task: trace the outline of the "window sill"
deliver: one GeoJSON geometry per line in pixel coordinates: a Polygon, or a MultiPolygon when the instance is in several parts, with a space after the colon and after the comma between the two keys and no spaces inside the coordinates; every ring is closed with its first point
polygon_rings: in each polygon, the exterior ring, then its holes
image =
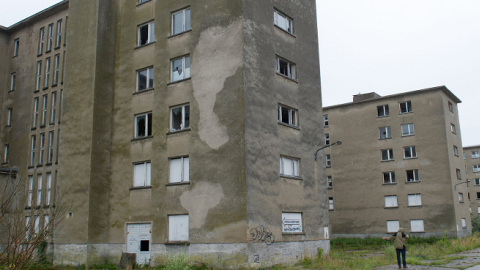
{"type": "Polygon", "coordinates": [[[166,242],[163,244],[168,245],[190,245],[190,242],[188,241],[168,241],[170,242],[166,242]]]}
{"type": "Polygon", "coordinates": [[[39,57],[43,55],[42,53],[38,54],[37,53],[37,57],[39,57]]]}
{"type": "Polygon", "coordinates": [[[188,30],[187,30],[183,32],[172,35],[171,35],[167,37],[168,39],[171,38],[183,35],[184,34],[188,33],[192,31],[192,29],[188,30]]]}
{"type": "Polygon", "coordinates": [[[12,126],[10,125],[6,125],[5,128],[10,128],[12,126]]]}
{"type": "Polygon", "coordinates": [[[148,189],[152,189],[152,188],[151,184],[150,186],[137,186],[129,188],[129,190],[141,190],[148,189]]]}
{"type": "Polygon", "coordinates": [[[406,137],[415,136],[415,134],[411,134],[403,135],[402,133],[401,137],[406,137]]]}
{"type": "Polygon", "coordinates": [[[37,93],[41,90],[37,89],[33,91],[35,92],[33,93],[37,93]]]}
{"type": "Polygon", "coordinates": [[[145,47],[149,46],[150,45],[155,43],[155,41],[142,45],[137,46],[133,49],[135,50],[145,47]]]}
{"type": "Polygon", "coordinates": [[[137,141],[145,140],[150,139],[154,138],[153,137],[153,135],[149,135],[151,136],[148,136],[136,138],[131,139],[132,142],[137,141]]]}
{"type": "Polygon", "coordinates": [[[8,162],[4,162],[0,164],[3,166],[4,165],[8,165],[8,162]]]}
{"type": "Polygon", "coordinates": [[[296,180],[303,180],[303,178],[299,176],[292,176],[281,174],[280,173],[280,177],[283,178],[291,179],[296,180]]]}
{"type": "Polygon", "coordinates": [[[305,232],[282,232],[283,237],[284,236],[289,235],[305,235],[305,232]]]}
{"type": "Polygon", "coordinates": [[[46,163],[45,166],[52,166],[52,165],[51,161],[50,163],[46,163]]]}
{"type": "Polygon", "coordinates": [[[141,93],[149,92],[154,90],[153,86],[152,88],[148,88],[143,90],[138,90],[132,93],[132,95],[143,94],[141,93]]]}
{"type": "Polygon", "coordinates": [[[47,86],[41,89],[45,91],[46,89],[47,91],[49,87],[47,86]]]}
{"type": "Polygon", "coordinates": [[[140,3],[139,3],[136,5],[137,7],[147,3],[151,2],[151,0],[147,1],[144,2],[140,3]]]}
{"type": "Polygon", "coordinates": [[[406,184],[413,183],[418,183],[422,182],[419,180],[417,181],[406,181],[406,184]]]}
{"type": "Polygon", "coordinates": [[[13,55],[12,58],[15,58],[19,55],[13,55]]]}
{"type": "Polygon", "coordinates": [[[51,49],[50,49],[46,51],[44,52],[47,53],[51,52],[51,49]]]}
{"type": "Polygon", "coordinates": [[[411,233],[425,233],[425,231],[411,231],[411,233]]]}
{"type": "Polygon", "coordinates": [[[389,138],[379,138],[379,140],[385,140],[392,139],[392,137],[387,137],[389,138]]]}
{"type": "Polygon", "coordinates": [[[165,184],[165,186],[177,186],[186,185],[190,185],[190,181],[188,182],[178,182],[165,184]]]}
{"type": "Polygon", "coordinates": [[[43,167],[43,164],[39,164],[35,167],[40,168],[38,167],[43,167]]]}
{"type": "Polygon", "coordinates": [[[392,159],[390,160],[381,160],[381,162],[391,162],[396,160],[392,159]]]}
{"type": "Polygon", "coordinates": [[[55,87],[59,84],[57,83],[55,83],[51,85],[51,87],[55,87]]]}
{"type": "Polygon", "coordinates": [[[186,128],[181,130],[171,131],[167,132],[166,135],[176,134],[180,133],[187,132],[191,131],[191,128],[186,128]]]}
{"type": "Polygon", "coordinates": [[[417,159],[419,159],[417,157],[414,157],[410,158],[404,158],[404,160],[417,159]]]}
{"type": "Polygon", "coordinates": [[[274,25],[275,27],[285,33],[294,38],[296,38],[296,36],[289,32],[283,29],[275,24],[274,25]]]}
{"type": "Polygon", "coordinates": [[[400,207],[398,206],[394,206],[390,207],[384,207],[384,209],[397,209],[400,207]]]}
{"type": "Polygon", "coordinates": [[[33,208],[31,206],[27,206],[26,205],[25,210],[29,210],[33,208]]]}
{"type": "Polygon", "coordinates": [[[327,187],[327,189],[332,190],[333,190],[333,187],[327,187]]]}
{"type": "Polygon", "coordinates": [[[331,165],[327,165],[326,168],[331,168],[332,166],[331,165]]]}
{"type": "Polygon", "coordinates": [[[45,128],[45,124],[44,124],[39,127],[40,128],[45,128]]]}
{"type": "Polygon", "coordinates": [[[408,208],[418,208],[422,207],[422,205],[407,205],[408,208]]]}
{"type": "Polygon", "coordinates": [[[297,126],[295,126],[281,122],[278,122],[278,124],[283,126],[293,128],[298,130],[302,130],[297,126]]]}
{"type": "Polygon", "coordinates": [[[334,212],[334,209],[330,209],[327,211],[331,212],[334,212]]]}
{"type": "Polygon", "coordinates": [[[397,185],[397,183],[395,182],[393,183],[383,183],[383,185],[397,185]]]}
{"type": "Polygon", "coordinates": [[[57,46],[53,49],[55,50],[60,49],[60,46],[57,46]]]}
{"type": "Polygon", "coordinates": [[[379,118],[386,118],[390,116],[388,115],[384,115],[386,116],[377,116],[377,120],[379,118]]]}
{"type": "Polygon", "coordinates": [[[183,79],[167,83],[167,86],[170,85],[182,82],[189,80],[191,80],[191,77],[189,77],[184,79],[183,79]]]}
{"type": "Polygon", "coordinates": [[[14,88],[13,91],[11,88],[10,91],[9,89],[7,93],[9,93],[14,92],[14,88]]]}
{"type": "Polygon", "coordinates": [[[34,166],[28,166],[27,169],[34,169],[34,166]]]}
{"type": "Polygon", "coordinates": [[[276,72],[277,75],[291,81],[297,83],[298,85],[298,81],[297,80],[286,76],[280,73],[276,72]]]}
{"type": "Polygon", "coordinates": [[[324,126],[324,128],[329,128],[328,124],[327,126],[324,126]]]}
{"type": "Polygon", "coordinates": [[[399,115],[404,115],[413,113],[413,111],[409,111],[411,112],[403,112],[405,113],[400,112],[399,115]]]}
{"type": "Polygon", "coordinates": [[[49,125],[50,126],[54,126],[56,124],[54,122],[50,122],[49,125]]]}

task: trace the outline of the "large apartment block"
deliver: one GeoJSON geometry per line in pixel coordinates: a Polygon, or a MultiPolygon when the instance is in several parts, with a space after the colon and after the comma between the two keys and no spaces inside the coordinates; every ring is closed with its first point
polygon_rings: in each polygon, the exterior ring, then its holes
{"type": "Polygon", "coordinates": [[[470,212],[476,216],[480,215],[480,144],[475,146],[469,146],[463,148],[463,157],[465,165],[465,176],[468,182],[469,192],[467,195],[470,202],[470,212]]]}
{"type": "Polygon", "coordinates": [[[104,262],[105,258],[117,263],[122,252],[136,253],[137,263],[161,264],[168,255],[183,250],[191,259],[219,267],[263,267],[278,263],[294,263],[305,256],[315,256],[318,248],[329,251],[329,229],[327,187],[324,160],[315,161],[311,154],[323,144],[323,133],[315,0],[296,1],[282,0],[255,1],[249,0],[161,1],[157,0],[91,1],[70,0],[62,2],[7,28],[0,28],[0,62],[0,75],[2,124],[0,128],[0,141],[4,149],[2,168],[18,167],[18,176],[26,187],[25,219],[38,218],[41,227],[43,218],[31,215],[33,209],[50,205],[54,193],[61,193],[70,210],[54,238],[54,263],[68,264],[104,262]]]}
{"type": "Polygon", "coordinates": [[[323,108],[325,141],[333,146],[325,150],[328,183],[329,215],[332,228],[332,237],[353,237],[380,236],[397,231],[401,227],[413,235],[424,236],[448,234],[461,236],[471,233],[469,206],[467,198],[468,190],[463,164],[463,156],[457,104],[461,102],[447,87],[442,86],[381,97],[375,93],[354,95],[353,102],[323,108]],[[332,145],[339,140],[343,141],[341,145],[332,145]]]}

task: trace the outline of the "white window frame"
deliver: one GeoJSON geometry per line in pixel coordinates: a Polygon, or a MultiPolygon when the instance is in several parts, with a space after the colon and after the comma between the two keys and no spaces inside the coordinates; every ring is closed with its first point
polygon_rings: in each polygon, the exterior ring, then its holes
{"type": "Polygon", "coordinates": [[[296,67],[295,63],[289,61],[283,58],[277,56],[276,59],[276,73],[280,75],[296,81],[296,67]],[[287,66],[286,74],[281,73],[280,68],[280,61],[286,62],[287,66]]]}
{"type": "Polygon", "coordinates": [[[33,175],[29,175],[27,185],[28,183],[27,190],[27,207],[31,207],[33,203],[33,175]]]}
{"type": "Polygon", "coordinates": [[[389,106],[390,105],[387,104],[383,105],[377,106],[377,117],[388,117],[389,115],[389,106]]]}
{"type": "Polygon", "coordinates": [[[385,197],[384,195],[385,207],[386,208],[394,208],[398,207],[398,200],[396,195],[386,195],[385,197]]]}
{"type": "Polygon", "coordinates": [[[281,105],[279,103],[278,108],[278,121],[279,123],[297,127],[298,125],[298,110],[287,106],[281,105]],[[282,111],[283,109],[288,111],[288,118],[286,122],[284,122],[282,111]]]}
{"type": "Polygon", "coordinates": [[[293,34],[293,20],[288,16],[283,13],[276,10],[274,10],[274,25],[291,34],[293,34]],[[282,23],[280,23],[278,18],[279,16],[283,18],[285,21],[285,22],[283,26],[282,23]]]}
{"type": "Polygon", "coordinates": [[[407,146],[402,148],[404,149],[403,153],[404,151],[404,159],[410,159],[417,158],[416,147],[417,146],[407,146]],[[409,157],[407,157],[406,152],[407,148],[410,153],[412,155],[409,157]]]}
{"type": "Polygon", "coordinates": [[[49,139],[48,152],[47,163],[51,164],[53,160],[53,151],[54,131],[49,131],[49,139]]]}
{"type": "Polygon", "coordinates": [[[137,30],[137,46],[145,46],[155,41],[155,32],[154,34],[155,25],[154,21],[149,21],[151,22],[144,23],[140,25],[138,25],[137,30]],[[142,39],[141,35],[141,31],[140,29],[145,26],[147,26],[148,31],[147,34],[147,39],[145,44],[141,44],[141,39],[142,39]]]}
{"type": "Polygon", "coordinates": [[[47,52],[51,51],[53,43],[53,23],[48,25],[48,33],[47,48],[46,52],[47,52]]]}
{"type": "Polygon", "coordinates": [[[46,189],[45,204],[46,206],[50,206],[51,200],[51,195],[52,179],[52,175],[49,171],[47,174],[46,172],[46,176],[47,182],[46,189]]]}
{"type": "Polygon", "coordinates": [[[137,71],[136,82],[137,80],[136,87],[136,92],[138,92],[152,89],[154,88],[153,84],[154,72],[153,66],[149,67],[138,70],[137,71]],[[146,71],[146,82],[145,87],[144,89],[140,89],[140,73],[144,71],[146,71]],[[150,80],[152,81],[152,85],[150,87],[150,80]]]}
{"type": "Polygon", "coordinates": [[[333,187],[333,181],[332,176],[327,176],[327,188],[332,189],[333,187]]]}
{"type": "Polygon", "coordinates": [[[45,34],[45,28],[43,27],[41,28],[40,29],[39,38],[39,42],[38,55],[41,55],[43,53],[43,49],[45,34]]]}
{"type": "Polygon", "coordinates": [[[36,206],[41,206],[42,198],[42,191],[43,175],[41,174],[37,174],[37,191],[36,202],[36,206]]]}
{"type": "Polygon", "coordinates": [[[10,91],[14,91],[15,89],[16,73],[12,73],[11,76],[11,78],[10,91]]]}
{"type": "Polygon", "coordinates": [[[7,111],[7,126],[11,126],[12,122],[12,118],[13,108],[8,108],[7,111]]]}
{"type": "Polygon", "coordinates": [[[179,57],[171,60],[171,82],[175,82],[184,80],[190,78],[191,74],[190,75],[191,66],[191,62],[190,55],[186,55],[186,56],[179,57]],[[182,61],[181,68],[181,73],[182,75],[177,71],[174,70],[174,62],[180,60],[182,61]],[[175,75],[177,73],[176,72],[179,74],[177,79],[175,75]],[[186,66],[188,61],[188,69],[186,66]]]}
{"type": "Polygon", "coordinates": [[[185,32],[191,30],[191,12],[190,8],[186,8],[172,13],[171,19],[171,34],[172,36],[180,34],[185,32]],[[175,21],[174,16],[181,14],[182,14],[182,30],[179,32],[175,32],[175,21]],[[187,19],[186,21],[187,10],[188,12],[188,14],[190,23],[188,26],[186,23],[187,19]]]}
{"type": "Polygon", "coordinates": [[[54,47],[59,48],[61,43],[62,29],[62,20],[58,20],[57,23],[57,29],[56,42],[56,46],[54,47]]]}
{"type": "Polygon", "coordinates": [[[391,220],[387,221],[387,233],[393,233],[398,232],[399,228],[400,228],[399,223],[399,221],[397,220],[391,220]]]}
{"type": "Polygon", "coordinates": [[[41,75],[42,66],[42,61],[38,61],[37,64],[37,74],[36,87],[36,91],[40,90],[41,82],[42,73],[41,75]]]}
{"type": "Polygon", "coordinates": [[[323,115],[324,123],[324,127],[329,127],[329,121],[328,114],[324,114],[326,115],[323,115]]]}
{"type": "Polygon", "coordinates": [[[381,152],[381,161],[390,161],[394,160],[393,149],[382,149],[381,152]],[[384,159],[384,153],[386,153],[386,159],[384,159]]]}
{"type": "Polygon", "coordinates": [[[34,166],[35,151],[36,143],[36,135],[32,135],[31,138],[31,145],[30,166],[34,166]]]}
{"type": "Polygon", "coordinates": [[[411,136],[415,135],[414,128],[414,124],[412,123],[408,123],[410,124],[402,124],[401,127],[401,133],[402,137],[407,136],[411,136]],[[404,127],[406,127],[406,131],[408,132],[404,132],[404,127]]]}
{"type": "Polygon", "coordinates": [[[473,172],[480,172],[480,164],[476,164],[472,166],[472,168],[473,172]]]}
{"type": "MultiPolygon", "coordinates": [[[[465,218],[461,218],[461,222],[462,228],[467,228],[466,221],[466,219],[465,218]]],[[[470,211],[471,213],[471,210],[470,211]]]]}
{"type": "Polygon", "coordinates": [[[480,158],[480,152],[479,154],[480,151],[472,151],[471,154],[471,158],[473,159],[480,158]]]}
{"type": "Polygon", "coordinates": [[[14,40],[14,52],[13,57],[14,57],[18,56],[19,48],[19,38],[18,38],[14,40]]]}
{"type": "Polygon", "coordinates": [[[42,116],[41,126],[45,126],[46,122],[47,115],[48,101],[48,95],[43,95],[43,99],[42,116]]]}
{"type": "Polygon", "coordinates": [[[334,202],[333,197],[328,197],[329,212],[330,211],[334,211],[334,202]]]}
{"type": "Polygon", "coordinates": [[[420,181],[419,176],[419,174],[418,169],[414,169],[410,170],[406,170],[406,182],[416,182],[420,181]],[[413,177],[412,179],[414,180],[410,181],[408,176],[410,171],[411,172],[412,172],[413,177]]]}
{"type": "Polygon", "coordinates": [[[390,125],[385,127],[379,127],[379,139],[388,139],[392,138],[391,129],[390,125]]]}
{"type": "Polygon", "coordinates": [[[58,84],[59,72],[59,62],[60,54],[56,54],[54,57],[54,74],[52,86],[54,86],[58,84]]]}
{"type": "Polygon", "coordinates": [[[329,154],[324,155],[326,156],[326,167],[331,167],[331,155],[329,154]]]}
{"type": "Polygon", "coordinates": [[[303,233],[302,214],[301,212],[295,212],[297,213],[291,212],[282,212],[282,233],[303,233]]]}
{"type": "Polygon", "coordinates": [[[133,176],[133,187],[147,187],[151,186],[151,162],[149,161],[145,161],[147,162],[134,163],[133,166],[134,175],[133,176]]]}
{"type": "Polygon", "coordinates": [[[54,124],[55,120],[56,110],[56,92],[52,92],[51,101],[51,115],[50,124],[54,124]]]}
{"type": "Polygon", "coordinates": [[[35,128],[37,125],[38,114],[39,106],[39,98],[37,97],[35,98],[34,99],[34,110],[33,127],[35,128]]]}
{"type": "Polygon", "coordinates": [[[135,124],[134,122],[135,128],[135,138],[143,138],[147,137],[152,136],[152,130],[151,132],[152,127],[150,126],[149,128],[149,123],[152,123],[153,126],[153,120],[152,116],[152,112],[148,112],[146,113],[135,115],[135,124]],[[140,117],[145,117],[145,135],[141,136],[139,135],[138,118],[140,117]],[[148,121],[150,117],[152,120],[152,121],[148,121]]]}
{"type": "Polygon", "coordinates": [[[169,183],[188,183],[190,182],[189,175],[189,156],[182,156],[184,157],[170,158],[169,159],[169,183]],[[175,168],[173,161],[175,164],[178,160],[180,163],[180,168],[179,166],[180,172],[180,181],[173,179],[174,176],[179,174],[174,172],[175,168]]]}
{"type": "Polygon", "coordinates": [[[410,220],[411,232],[423,232],[425,231],[424,226],[424,221],[422,220],[410,220]],[[421,230],[419,229],[416,228],[421,228],[421,230]]]}
{"type": "Polygon", "coordinates": [[[421,206],[422,204],[421,198],[421,194],[419,193],[415,193],[417,194],[408,194],[408,198],[407,196],[408,202],[408,206],[421,206]]]}
{"type": "Polygon", "coordinates": [[[50,58],[46,58],[45,61],[46,61],[45,70],[45,75],[44,86],[46,89],[49,85],[50,66],[50,58]]]}
{"type": "Polygon", "coordinates": [[[167,240],[170,242],[187,242],[189,239],[189,215],[169,215],[168,218],[169,239],[167,240]],[[178,228],[177,223],[184,224],[184,226],[179,227],[178,228]]]}
{"type": "Polygon", "coordinates": [[[170,131],[173,132],[188,129],[190,128],[190,106],[189,104],[185,104],[183,105],[172,107],[170,109],[170,131]],[[181,119],[180,128],[175,130],[174,125],[174,115],[173,110],[180,108],[181,110],[181,119]],[[187,112],[185,111],[188,111],[188,124],[187,121],[187,112]]]}
{"type": "Polygon", "coordinates": [[[45,143],[45,133],[40,133],[40,146],[39,161],[38,163],[39,165],[43,164],[44,151],[45,143]]]}
{"type": "Polygon", "coordinates": [[[4,156],[3,163],[8,163],[9,148],[9,144],[5,144],[4,149],[4,156]]]}
{"type": "Polygon", "coordinates": [[[451,125],[451,132],[454,134],[456,134],[456,128],[454,124],[452,122],[451,125]]]}
{"type": "Polygon", "coordinates": [[[463,193],[458,193],[459,202],[462,203],[464,203],[464,198],[463,193]]]}
{"type": "Polygon", "coordinates": [[[296,177],[300,177],[300,160],[301,159],[292,157],[286,156],[280,156],[280,175],[283,176],[296,177]],[[287,168],[290,166],[287,166],[286,162],[291,163],[289,164],[293,167],[291,168],[287,168]],[[289,172],[291,170],[292,174],[285,173],[285,172],[289,172]]]}
{"type": "Polygon", "coordinates": [[[403,114],[412,113],[413,111],[411,101],[403,101],[405,102],[400,102],[399,105],[399,114],[403,114]],[[402,111],[402,103],[405,107],[405,111],[402,111]]]}
{"type": "Polygon", "coordinates": [[[324,137],[325,135],[325,146],[330,145],[330,138],[329,133],[325,133],[324,137]]]}
{"type": "Polygon", "coordinates": [[[395,174],[395,172],[394,171],[391,171],[387,172],[383,172],[382,174],[382,178],[383,184],[389,184],[396,183],[395,174]],[[386,176],[388,176],[388,179],[386,179],[386,176]]]}

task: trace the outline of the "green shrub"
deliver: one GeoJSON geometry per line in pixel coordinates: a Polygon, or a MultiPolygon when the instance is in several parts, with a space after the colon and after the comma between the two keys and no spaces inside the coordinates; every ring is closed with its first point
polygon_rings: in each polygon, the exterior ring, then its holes
{"type": "Polygon", "coordinates": [[[180,252],[180,253],[174,256],[168,256],[165,262],[163,269],[168,270],[189,270],[194,269],[192,264],[188,261],[188,259],[187,255],[182,252],[180,252]]]}

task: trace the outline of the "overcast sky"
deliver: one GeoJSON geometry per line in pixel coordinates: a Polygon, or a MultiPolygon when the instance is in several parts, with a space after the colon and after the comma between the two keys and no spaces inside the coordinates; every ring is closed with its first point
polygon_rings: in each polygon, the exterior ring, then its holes
{"type": "MultiPolygon", "coordinates": [[[[403,92],[443,85],[447,86],[462,102],[459,106],[459,111],[463,146],[480,145],[480,0],[317,0],[317,9],[323,101],[323,106],[328,106],[352,101],[352,95],[360,93],[375,92],[383,96],[403,92]]],[[[0,0],[0,25],[9,26],[58,2],[58,0],[0,0]]]]}

